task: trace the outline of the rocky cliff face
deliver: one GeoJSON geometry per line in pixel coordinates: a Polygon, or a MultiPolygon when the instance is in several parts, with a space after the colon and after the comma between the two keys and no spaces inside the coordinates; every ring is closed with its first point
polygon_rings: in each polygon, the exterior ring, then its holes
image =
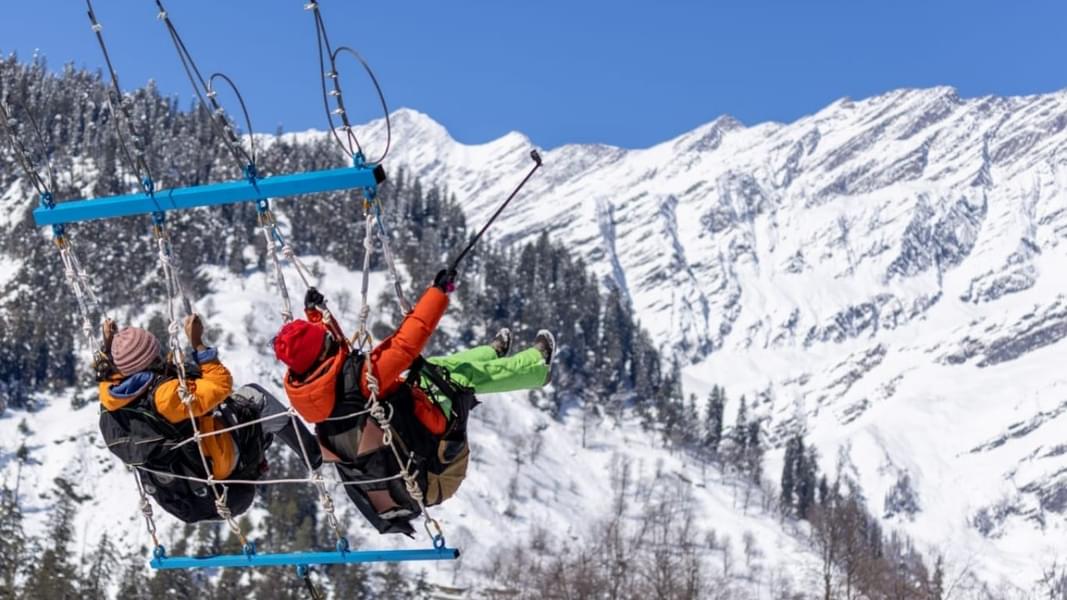
{"type": "MultiPolygon", "coordinates": [[[[1005,574],[1067,552],[1067,414],[1067,373],[1061,365],[1067,331],[1067,278],[1063,275],[1067,229],[1067,94],[962,99],[950,88],[897,91],[861,101],[844,99],[791,124],[770,123],[747,127],[726,116],[650,149],[622,149],[603,146],[564,146],[544,153],[546,167],[493,230],[497,238],[524,239],[548,230],[587,257],[604,279],[624,289],[659,344],[685,361],[687,390],[700,394],[712,383],[725,384],[733,399],[745,392],[776,435],[807,427],[832,471],[835,459],[858,472],[876,513],[905,475],[919,511],[889,511],[900,526],[935,548],[981,558],[982,569],[1005,574]]],[[[485,219],[526,170],[529,140],[516,133],[477,147],[457,144],[440,125],[411,110],[393,116],[397,144],[389,162],[451,187],[476,225],[485,219]]],[[[367,140],[380,136],[382,123],[372,123],[363,130],[367,140]]]]}

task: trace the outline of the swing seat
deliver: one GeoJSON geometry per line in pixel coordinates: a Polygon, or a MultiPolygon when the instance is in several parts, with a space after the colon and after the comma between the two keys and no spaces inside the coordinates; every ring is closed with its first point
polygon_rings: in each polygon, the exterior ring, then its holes
{"type": "Polygon", "coordinates": [[[215,568],[270,567],[283,566],[298,567],[309,567],[314,565],[367,563],[454,560],[459,558],[460,550],[443,546],[426,549],[371,550],[359,550],[339,549],[334,551],[257,554],[253,549],[240,554],[192,556],[167,556],[165,550],[162,546],[156,548],[150,567],[159,570],[215,568]]]}

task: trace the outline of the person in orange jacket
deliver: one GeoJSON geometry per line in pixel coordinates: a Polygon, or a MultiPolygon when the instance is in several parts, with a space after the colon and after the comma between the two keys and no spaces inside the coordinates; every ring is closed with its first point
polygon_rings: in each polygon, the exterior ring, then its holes
{"type": "Polygon", "coordinates": [[[464,477],[469,451],[466,445],[466,418],[475,403],[474,392],[499,392],[542,387],[548,380],[555,343],[549,331],[540,332],[533,348],[509,358],[510,333],[503,329],[492,345],[441,358],[421,359],[421,354],[447,308],[448,294],[454,287],[455,272],[441,271],[394,333],[373,348],[367,356],[350,351],[337,322],[323,320],[323,297],[313,287],[304,299],[308,320],[296,320],[284,325],[274,341],[275,354],[288,368],[283,382],[292,406],[308,421],[314,423],[325,455],[332,456],[347,493],[367,520],[382,533],[413,533],[410,522],[421,509],[397,476],[400,470],[392,451],[383,445],[383,430],[367,413],[373,382],[379,402],[388,407],[390,428],[398,435],[428,505],[439,503],[455,492],[464,477]],[[447,366],[449,375],[443,377],[438,365],[447,366]]]}
{"type": "Polygon", "coordinates": [[[313,435],[299,422],[285,416],[241,427],[236,426],[287,411],[276,398],[257,385],[246,385],[234,392],[231,374],[219,359],[217,350],[204,345],[202,320],[196,315],[189,315],[183,325],[193,347],[194,364],[186,365],[187,394],[182,394],[175,364],[161,353],[161,345],[153,334],[136,326],[119,330],[113,321],[105,321],[103,356],[97,365],[101,407],[100,428],[109,450],[129,465],[138,468],[145,488],[166,511],[188,523],[220,517],[210,485],[192,479],[213,479],[225,490],[226,510],[238,515],[248,509],[256,493],[253,484],[226,484],[227,480],[257,480],[266,466],[265,451],[275,435],[299,453],[301,435],[309,448],[315,468],[322,462],[313,435]],[[189,443],[197,430],[203,436],[198,442],[189,443]],[[197,421],[195,430],[189,415],[197,421]]]}

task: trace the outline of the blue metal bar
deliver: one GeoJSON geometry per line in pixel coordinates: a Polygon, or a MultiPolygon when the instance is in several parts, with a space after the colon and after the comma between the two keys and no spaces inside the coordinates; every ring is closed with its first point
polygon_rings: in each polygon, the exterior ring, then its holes
{"type": "Polygon", "coordinates": [[[36,224],[41,226],[65,224],[98,219],[105,219],[252,201],[264,201],[269,198],[292,196],[355,188],[374,190],[385,178],[384,169],[379,165],[351,167],[312,172],[283,175],[252,180],[248,179],[138,194],[58,203],[50,207],[44,203],[33,211],[36,224]]]}
{"type": "Polygon", "coordinates": [[[333,564],[349,564],[375,562],[390,562],[456,560],[460,554],[458,549],[441,547],[437,548],[406,550],[376,550],[262,554],[249,553],[233,555],[223,555],[196,557],[173,557],[156,555],[149,564],[155,569],[175,569],[235,567],[302,566],[333,564]]]}

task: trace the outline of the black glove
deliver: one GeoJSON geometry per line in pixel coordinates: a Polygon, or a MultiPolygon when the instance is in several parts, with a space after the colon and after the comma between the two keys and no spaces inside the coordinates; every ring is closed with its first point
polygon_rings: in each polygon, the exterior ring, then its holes
{"type": "Polygon", "coordinates": [[[434,277],[433,286],[445,292],[446,294],[452,292],[455,288],[455,280],[457,276],[457,273],[455,269],[443,269],[434,277]]]}
{"type": "Polygon", "coordinates": [[[94,357],[92,367],[98,382],[102,382],[109,381],[119,373],[107,353],[103,351],[98,351],[94,357]]]}
{"type": "Polygon", "coordinates": [[[326,302],[325,297],[314,287],[310,287],[306,292],[304,301],[305,309],[310,309],[325,306],[326,302]]]}

